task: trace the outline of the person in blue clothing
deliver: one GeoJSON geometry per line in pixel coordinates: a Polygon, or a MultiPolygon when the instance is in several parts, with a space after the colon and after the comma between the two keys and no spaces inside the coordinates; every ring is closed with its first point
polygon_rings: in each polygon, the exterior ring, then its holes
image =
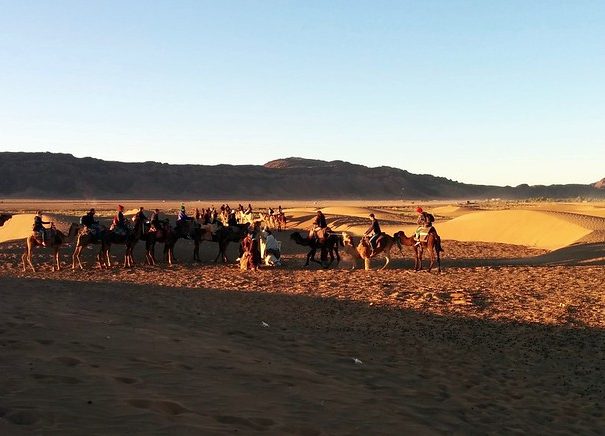
{"type": "Polygon", "coordinates": [[[187,227],[187,221],[193,221],[194,219],[193,217],[189,217],[186,212],[186,209],[184,203],[181,203],[180,209],[177,215],[176,226],[177,233],[186,233],[188,228],[187,227]]]}
{"type": "Polygon", "coordinates": [[[44,248],[46,246],[45,242],[46,238],[46,230],[43,224],[51,224],[51,222],[47,222],[43,221],[42,211],[38,211],[34,218],[33,231],[38,234],[38,238],[44,248]]]}

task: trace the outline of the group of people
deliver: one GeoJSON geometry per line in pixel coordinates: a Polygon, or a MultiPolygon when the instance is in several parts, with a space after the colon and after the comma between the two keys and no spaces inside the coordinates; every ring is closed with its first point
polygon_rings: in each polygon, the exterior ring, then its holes
{"type": "MultiPolygon", "coordinates": [[[[418,227],[415,234],[416,245],[420,245],[422,241],[431,231],[437,233],[433,226],[434,219],[433,215],[425,211],[421,207],[417,207],[416,211],[418,215],[417,221],[418,227]]],[[[308,239],[323,239],[330,230],[327,224],[326,218],[321,210],[317,210],[315,219],[309,233],[308,239]]],[[[364,233],[364,237],[368,238],[368,242],[371,250],[370,257],[372,257],[376,248],[376,244],[382,233],[379,222],[374,213],[370,213],[369,216],[371,223],[369,227],[364,233]]]]}
{"type": "MultiPolygon", "coordinates": [[[[219,217],[226,217],[226,225],[237,225],[236,212],[240,211],[244,215],[253,214],[251,203],[245,209],[241,203],[237,209],[232,209],[228,204],[224,204],[217,210],[213,205],[209,208],[200,210],[196,207],[194,218],[187,215],[185,205],[181,203],[176,222],[177,231],[183,227],[185,222],[196,220],[204,224],[215,223],[219,217]]],[[[248,233],[242,242],[242,253],[249,253],[246,257],[247,269],[256,269],[260,262],[260,252],[253,228],[250,228],[248,233]]],[[[416,245],[420,244],[423,238],[427,236],[431,231],[436,232],[433,226],[434,216],[419,207],[415,210],[418,214],[417,223],[418,227],[415,233],[416,245]]],[[[153,212],[149,221],[144,212],[144,207],[140,207],[134,218],[149,224],[149,233],[164,230],[168,220],[160,220],[160,210],[156,208],[153,212]]],[[[321,210],[317,210],[315,219],[308,235],[309,239],[324,239],[330,230],[325,216],[321,210]]],[[[382,233],[379,222],[374,213],[370,213],[369,217],[371,221],[369,228],[364,232],[364,237],[368,238],[372,257],[376,248],[376,244],[382,233]]],[[[129,234],[129,225],[124,215],[124,205],[118,205],[117,212],[113,218],[110,230],[118,233],[129,234]]],[[[80,220],[85,230],[94,235],[99,232],[99,222],[95,218],[96,210],[92,207],[80,220]]],[[[34,219],[33,232],[38,235],[40,244],[46,247],[46,229],[44,225],[53,224],[43,220],[42,211],[38,211],[34,219]]],[[[279,260],[280,256],[278,243],[270,230],[266,230],[266,245],[265,252],[279,260]]],[[[273,208],[268,208],[269,217],[276,213],[273,208]]],[[[278,214],[283,214],[281,204],[278,208],[278,214]]]]}

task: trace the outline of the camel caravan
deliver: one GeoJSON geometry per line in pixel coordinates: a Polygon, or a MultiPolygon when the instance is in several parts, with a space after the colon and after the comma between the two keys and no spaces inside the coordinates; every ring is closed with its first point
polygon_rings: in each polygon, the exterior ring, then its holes
{"type": "MultiPolygon", "coordinates": [[[[277,212],[271,208],[255,214],[250,203],[246,209],[240,204],[236,210],[224,204],[218,210],[213,207],[203,210],[196,209],[193,216],[187,215],[185,207],[182,203],[175,224],[171,226],[168,219],[161,219],[157,208],[148,219],[142,206],[129,220],[124,215],[124,207],[120,205],[109,227],[100,224],[96,217],[96,211],[93,207],[76,223],[71,223],[67,235],[56,229],[54,223],[43,220],[42,212],[38,211],[34,219],[33,232],[26,240],[26,247],[22,257],[23,271],[27,269],[28,264],[35,273],[35,268],[32,262],[33,247],[47,247],[53,250],[53,270],[60,270],[59,249],[70,240],[75,241],[72,257],[72,269],[83,268],[81,253],[85,247],[98,246],[99,250],[96,259],[99,268],[103,269],[112,267],[110,252],[113,245],[124,246],[123,268],[135,266],[133,254],[135,246],[140,242],[145,248],[145,262],[149,265],[157,265],[155,250],[156,244],[163,244],[164,258],[170,266],[176,262],[173,249],[180,239],[193,241],[193,261],[200,261],[199,251],[201,243],[205,241],[217,243],[218,251],[214,261],[228,262],[227,249],[230,243],[238,244],[240,268],[256,270],[261,264],[269,266],[281,266],[281,244],[272,232],[285,230],[287,226],[286,216],[280,205],[277,212]]],[[[428,272],[435,266],[441,272],[441,240],[433,224],[434,216],[417,207],[419,225],[415,234],[408,236],[402,231],[390,235],[381,231],[379,222],[373,214],[369,215],[371,223],[367,231],[359,239],[347,232],[335,232],[331,230],[322,211],[318,209],[312,226],[308,233],[295,231],[289,236],[293,243],[309,248],[304,266],[313,262],[327,268],[341,260],[339,249],[343,249],[354,261],[353,269],[359,261],[363,262],[365,270],[369,270],[371,259],[381,255],[386,260],[381,270],[389,265],[394,247],[403,255],[403,247],[408,247],[414,255],[414,270],[418,271],[422,269],[423,256],[426,251],[430,259],[428,272]],[[319,251],[320,259],[315,258],[319,251]]]]}

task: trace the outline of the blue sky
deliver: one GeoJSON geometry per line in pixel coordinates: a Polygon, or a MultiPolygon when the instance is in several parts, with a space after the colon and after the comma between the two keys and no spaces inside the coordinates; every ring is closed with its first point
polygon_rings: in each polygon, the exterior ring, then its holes
{"type": "Polygon", "coordinates": [[[389,165],[417,173],[428,173],[470,183],[509,184],[591,183],[605,177],[605,2],[599,1],[226,1],[0,1],[0,151],[53,151],[113,160],[203,164],[260,164],[279,157],[298,156],[329,160],[340,159],[372,166],[389,165]]]}

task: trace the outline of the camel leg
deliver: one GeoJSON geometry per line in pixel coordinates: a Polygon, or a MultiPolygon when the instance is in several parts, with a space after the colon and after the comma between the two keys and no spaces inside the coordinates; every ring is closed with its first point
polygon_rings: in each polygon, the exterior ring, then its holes
{"type": "Polygon", "coordinates": [[[26,260],[27,256],[28,258],[28,250],[26,249],[27,250],[23,253],[22,258],[23,271],[25,272],[27,271],[26,260]]]}
{"type": "MultiPolygon", "coordinates": [[[[58,247],[54,247],[54,258],[56,265],[56,271],[60,271],[60,267],[59,252],[59,247],[57,246],[58,247]]],[[[55,272],[55,268],[53,265],[53,269],[55,272]]]]}
{"type": "Polygon", "coordinates": [[[78,263],[80,269],[83,270],[83,266],[81,262],[80,254],[82,250],[83,246],[82,245],[78,245],[75,250],[74,252],[73,259],[72,269],[75,269],[76,265],[75,266],[76,259],[78,263]]]}
{"type": "Polygon", "coordinates": [[[439,274],[441,272],[440,263],[440,254],[439,249],[437,249],[437,253],[436,254],[438,270],[439,274]]]}
{"type": "Polygon", "coordinates": [[[36,272],[35,268],[32,261],[32,253],[31,249],[28,253],[27,258],[29,264],[32,269],[33,272],[36,272]]]}
{"type": "Polygon", "coordinates": [[[367,272],[368,271],[371,269],[371,262],[370,258],[364,258],[364,268],[367,272]]]}
{"type": "Polygon", "coordinates": [[[26,244],[26,250],[22,257],[24,272],[26,271],[26,265],[25,261],[27,258],[27,263],[29,264],[32,269],[33,272],[36,272],[34,266],[32,262],[32,257],[33,247],[29,240],[28,240],[26,244]]]}
{"type": "Polygon", "coordinates": [[[200,242],[196,240],[194,240],[194,247],[193,256],[193,260],[199,262],[200,260],[199,254],[200,242]]]}
{"type": "Polygon", "coordinates": [[[389,254],[385,254],[385,264],[379,269],[381,270],[385,269],[390,262],[390,258],[389,254]]]}

